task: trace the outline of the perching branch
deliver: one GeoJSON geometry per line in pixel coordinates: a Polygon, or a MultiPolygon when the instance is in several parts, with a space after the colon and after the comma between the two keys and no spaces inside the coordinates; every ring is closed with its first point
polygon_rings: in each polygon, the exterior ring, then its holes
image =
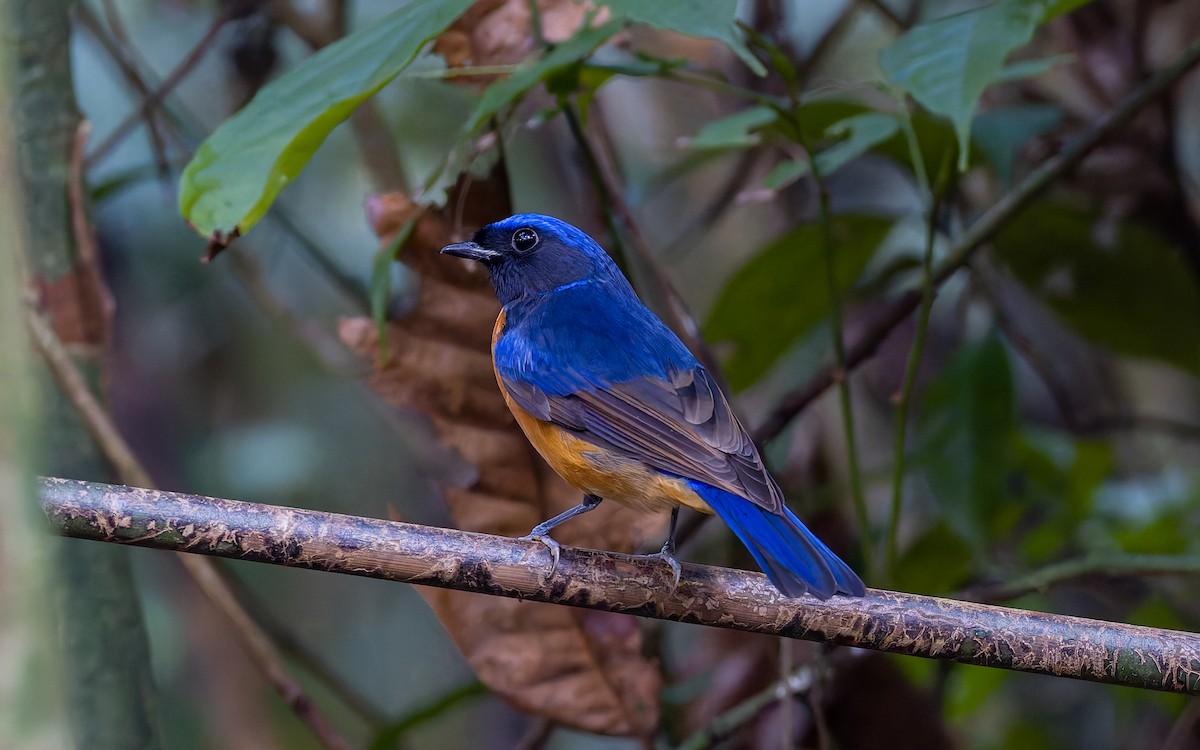
{"type": "Polygon", "coordinates": [[[617,612],[987,666],[1200,696],[1200,635],[874,589],[864,598],[790,599],[780,596],[761,574],[685,563],[678,587],[671,592],[671,570],[652,558],[565,547],[556,570],[546,579],[551,557],[543,544],[510,538],[352,516],[159,491],[52,478],[40,480],[40,502],[55,531],[67,536],[234,558],[617,612]]]}

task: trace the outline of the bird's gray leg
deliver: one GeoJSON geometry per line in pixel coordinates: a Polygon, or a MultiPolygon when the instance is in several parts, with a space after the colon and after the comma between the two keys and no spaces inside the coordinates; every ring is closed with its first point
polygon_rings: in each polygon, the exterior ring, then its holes
{"type": "Polygon", "coordinates": [[[670,593],[674,592],[679,583],[681,575],[681,565],[675,556],[676,546],[676,532],[680,508],[677,504],[672,510],[667,538],[660,552],[647,556],[664,560],[670,567],[673,573],[673,585],[670,593]]]}
{"type": "Polygon", "coordinates": [[[593,494],[587,494],[579,504],[535,526],[530,533],[520,538],[524,541],[537,541],[543,544],[549,549],[552,556],[552,565],[547,577],[553,576],[559,562],[561,546],[548,535],[550,531],[566,521],[593,510],[599,505],[603,498],[593,494]]]}

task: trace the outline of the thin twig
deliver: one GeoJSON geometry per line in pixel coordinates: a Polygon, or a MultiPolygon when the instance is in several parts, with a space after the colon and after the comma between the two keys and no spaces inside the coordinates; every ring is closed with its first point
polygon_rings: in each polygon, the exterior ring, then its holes
{"type": "MultiPolygon", "coordinates": [[[[902,31],[907,29],[911,24],[910,20],[900,17],[891,7],[887,5],[886,0],[863,0],[864,4],[872,8],[902,31]]],[[[913,2],[914,7],[917,3],[913,2]]]]}
{"type": "Polygon", "coordinates": [[[808,161],[810,174],[818,196],[819,226],[821,235],[827,288],[830,306],[831,336],[834,352],[834,361],[840,373],[837,378],[839,407],[842,421],[847,455],[850,491],[859,533],[858,537],[863,560],[863,573],[869,578],[872,570],[876,568],[870,523],[862,482],[852,396],[844,337],[844,322],[836,268],[836,252],[828,190],[816,153],[804,134],[801,116],[801,103],[796,80],[788,78],[790,107],[779,110],[780,115],[790,122],[797,142],[803,150],[808,161]]]}
{"type": "Polygon", "coordinates": [[[905,449],[908,415],[912,398],[912,393],[928,330],[933,302],[933,253],[936,239],[938,214],[940,210],[941,192],[934,194],[924,167],[924,157],[905,103],[900,101],[901,120],[925,209],[925,244],[922,263],[921,297],[916,328],[897,401],[891,505],[888,522],[885,561],[885,571],[890,580],[897,567],[898,539],[905,465],[905,449]]]}
{"type": "MultiPolygon", "coordinates": [[[[237,601],[231,589],[221,576],[214,562],[197,556],[181,554],[180,559],[187,571],[219,610],[229,618],[249,655],[270,683],[302,722],[303,721],[327,750],[350,750],[350,745],[331,726],[297,681],[289,673],[282,658],[268,637],[237,601]]],[[[26,310],[26,323],[34,345],[48,366],[63,393],[78,412],[86,428],[123,481],[147,487],[153,486],[152,480],[118,430],[105,409],[96,398],[72,358],[47,321],[33,308],[26,310]]]]}
{"type": "MultiPolygon", "coordinates": [[[[106,30],[98,17],[86,3],[77,3],[72,6],[73,17],[86,28],[114,62],[124,77],[144,101],[154,101],[154,106],[143,108],[139,116],[144,122],[149,139],[158,175],[165,178],[171,171],[162,134],[159,129],[158,115],[160,102],[152,99],[153,93],[134,63],[125,52],[121,42],[125,37],[114,29],[111,36],[106,30]]],[[[106,2],[105,9],[110,20],[117,18],[115,8],[106,2]]]]}
{"type": "Polygon", "coordinates": [[[91,130],[90,121],[79,120],[67,173],[67,200],[71,217],[71,226],[79,267],[84,277],[87,291],[96,307],[89,323],[98,327],[93,342],[105,345],[110,341],[112,320],[116,308],[116,304],[104,277],[95,235],[87,214],[87,195],[83,168],[84,152],[91,130]]]}
{"type": "Polygon", "coordinates": [[[992,602],[1006,601],[1037,591],[1042,591],[1065,582],[1088,576],[1157,576],[1200,575],[1200,555],[1162,555],[1117,553],[1113,554],[1095,554],[1084,557],[1057,562],[1012,580],[991,585],[973,587],[964,593],[971,598],[992,602]]]}
{"type": "Polygon", "coordinates": [[[215,47],[214,42],[219,31],[232,15],[232,11],[236,4],[230,2],[215,18],[198,41],[188,52],[180,62],[153,91],[143,98],[139,104],[86,158],[85,166],[89,168],[93,166],[124,140],[151,109],[160,106],[166,96],[184,79],[192,72],[207,53],[215,47]]]}
{"type": "MultiPolygon", "coordinates": [[[[1047,160],[982,215],[962,236],[935,270],[934,285],[938,286],[967,264],[976,250],[990,240],[1027,207],[1052,183],[1079,164],[1090,151],[1126,124],[1147,105],[1165,92],[1200,61],[1200,40],[1191,44],[1178,60],[1138,86],[1121,104],[1090,127],[1055,156],[1047,160]]],[[[784,396],[762,425],[754,433],[758,441],[768,441],[779,435],[796,415],[844,375],[844,369],[833,363],[821,369],[802,386],[784,396]]],[[[920,305],[921,294],[911,292],[895,300],[873,325],[846,350],[846,367],[852,369],[871,357],[891,332],[920,305]]]]}
{"type": "Polygon", "coordinates": [[[1162,746],[1162,750],[1186,750],[1196,745],[1189,738],[1189,734],[1194,738],[1200,734],[1200,701],[1193,700],[1183,709],[1176,720],[1162,746]]]}
{"type": "Polygon", "coordinates": [[[40,501],[54,531],[67,536],[226,557],[588,608],[973,664],[1165,691],[1200,695],[1200,635],[1176,631],[873,589],[862,598],[838,596],[825,600],[783,597],[760,573],[684,563],[677,586],[671,571],[653,559],[611,552],[562,547],[555,567],[549,549],[535,541],[315,511],[234,501],[170,492],[51,478],[39,480],[40,501]]]}
{"type": "Polygon", "coordinates": [[[1142,430],[1159,432],[1181,440],[1200,441],[1200,425],[1180,421],[1174,418],[1158,415],[1136,414],[1112,414],[1114,415],[1084,416],[1076,416],[1075,431],[1084,434],[1142,430]]]}
{"type": "MultiPolygon", "coordinates": [[[[717,716],[704,727],[689,737],[677,747],[677,750],[704,750],[715,746],[754,720],[771,706],[780,701],[805,692],[814,684],[814,671],[810,665],[805,665],[791,673],[788,677],[770,686],[748,698],[732,708],[717,716]]],[[[786,729],[790,731],[790,723],[786,729]]]]}
{"type": "MultiPolygon", "coordinates": [[[[838,40],[850,27],[859,10],[855,2],[850,2],[845,5],[837,17],[829,26],[807,55],[800,60],[797,69],[797,77],[799,81],[807,83],[819,65],[835,47],[838,40]]],[[[799,6],[788,5],[787,8],[795,8],[799,6]]]]}

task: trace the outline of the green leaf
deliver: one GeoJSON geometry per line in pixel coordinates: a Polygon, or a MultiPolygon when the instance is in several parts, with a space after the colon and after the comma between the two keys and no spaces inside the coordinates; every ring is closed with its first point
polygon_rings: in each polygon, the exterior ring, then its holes
{"type": "MultiPolygon", "coordinates": [[[[772,242],[733,275],[719,295],[705,325],[706,337],[715,343],[724,342],[734,345],[732,353],[725,362],[725,372],[732,387],[738,391],[756,382],[789,347],[829,315],[830,308],[821,227],[816,224],[806,224],[792,230],[772,242]]],[[[858,215],[833,217],[831,228],[835,247],[834,264],[839,292],[847,291],[858,278],[891,227],[891,219],[858,215]]]]}
{"type": "Polygon", "coordinates": [[[748,49],[736,26],[738,0],[673,0],[669,2],[648,2],[644,0],[603,0],[603,4],[608,6],[615,16],[628,18],[633,21],[691,36],[717,40],[724,43],[758,75],[765,76],[767,71],[748,49]]]}
{"type": "Polygon", "coordinates": [[[362,101],[374,94],[408,66],[428,40],[442,31],[471,5],[471,0],[430,0],[410,3],[368,27],[324,48],[297,68],[266,85],[247,106],[221,125],[199,148],[181,175],[179,205],[181,213],[201,235],[226,236],[247,231],[263,216],[281,190],[296,177],[335,126],[347,118],[362,101]]]}
{"type": "MultiPolygon", "coordinates": [[[[821,169],[821,176],[828,176],[900,132],[900,124],[892,115],[875,112],[868,112],[838,121],[826,128],[826,136],[836,138],[844,136],[849,137],[817,153],[817,167],[821,169]]],[[[768,190],[778,190],[810,173],[809,163],[801,159],[777,163],[762,180],[768,190]]]]}
{"type": "Polygon", "coordinates": [[[982,92],[1002,75],[1005,61],[1011,52],[1029,42],[1044,12],[1045,0],[1002,0],[991,5],[917,25],[901,36],[881,52],[879,60],[881,68],[888,80],[905,89],[926,109],[950,119],[955,124],[960,156],[959,168],[964,171],[968,164],[968,146],[971,121],[982,92]]]}
{"type": "Polygon", "coordinates": [[[1049,0],[1042,23],[1046,23],[1053,19],[1066,14],[1082,6],[1089,4],[1093,0],[1049,0]]]}
{"type": "Polygon", "coordinates": [[[900,590],[932,594],[939,594],[955,590],[969,579],[972,571],[970,551],[945,523],[938,523],[919,536],[905,551],[895,571],[895,581],[900,590]]]}
{"type": "Polygon", "coordinates": [[[1063,111],[1053,105],[1023,105],[992,110],[980,114],[974,119],[972,138],[974,143],[993,166],[1000,181],[1008,185],[1011,181],[1019,147],[1032,138],[1054,130],[1063,120],[1063,111]]]}
{"type": "Polygon", "coordinates": [[[1082,335],[1119,353],[1164,361],[1194,373],[1200,373],[1200,298],[1193,277],[1178,252],[1154,231],[1132,224],[1121,225],[1111,243],[1102,245],[1093,238],[1094,218],[1068,208],[1042,203],[1022,213],[996,238],[995,247],[1012,272],[1047,303],[1068,325],[1082,335]]]}
{"type": "Polygon", "coordinates": [[[1020,485],[1028,503],[1028,513],[1035,514],[1036,522],[1022,524],[1022,535],[1019,542],[1020,557],[1024,565],[1041,565],[1062,557],[1065,545],[1076,535],[1080,526],[1091,513],[1096,492],[1112,472],[1113,459],[1111,446],[1105,442],[1074,439],[1063,433],[1026,430],[1014,445],[1020,485]]]}
{"type": "Polygon", "coordinates": [[[718,149],[741,148],[757,145],[761,140],[758,131],[774,123],[778,118],[778,113],[772,108],[765,106],[753,106],[722,118],[706,123],[688,143],[689,148],[702,149],[718,149]]]}
{"type": "Polygon", "coordinates": [[[777,164],[765,175],[763,181],[766,188],[770,190],[778,190],[806,176],[811,171],[808,162],[801,160],[788,160],[777,164]]]}
{"type": "Polygon", "coordinates": [[[851,117],[831,125],[826,131],[826,135],[832,137],[848,136],[846,139],[818,153],[815,158],[821,175],[827,176],[880,143],[888,140],[899,131],[899,123],[894,116],[882,113],[870,112],[851,117]]]}
{"type": "Polygon", "coordinates": [[[996,77],[992,83],[1010,82],[1039,76],[1056,66],[1070,63],[1074,61],[1074,56],[1069,54],[1062,54],[1049,57],[1022,61],[1005,67],[996,77]]]}
{"type": "Polygon", "coordinates": [[[463,130],[463,139],[473,137],[483,125],[502,109],[520,98],[537,84],[562,73],[589,55],[620,29],[621,23],[615,20],[597,27],[586,27],[533,63],[519,69],[507,78],[490,85],[485,90],[463,130]]]}
{"type": "Polygon", "coordinates": [[[991,522],[1006,505],[1010,494],[1008,484],[1013,469],[1017,425],[1013,384],[1006,349],[997,335],[990,335],[983,342],[963,348],[925,392],[919,422],[921,466],[947,523],[976,551],[981,551],[989,537],[991,522]]]}

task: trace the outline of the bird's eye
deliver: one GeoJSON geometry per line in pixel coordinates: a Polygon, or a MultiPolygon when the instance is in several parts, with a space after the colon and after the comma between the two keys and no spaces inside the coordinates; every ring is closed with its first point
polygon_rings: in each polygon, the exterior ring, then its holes
{"type": "Polygon", "coordinates": [[[534,230],[528,227],[524,227],[515,231],[512,237],[511,244],[516,251],[523,253],[531,250],[539,243],[539,236],[534,230]]]}

